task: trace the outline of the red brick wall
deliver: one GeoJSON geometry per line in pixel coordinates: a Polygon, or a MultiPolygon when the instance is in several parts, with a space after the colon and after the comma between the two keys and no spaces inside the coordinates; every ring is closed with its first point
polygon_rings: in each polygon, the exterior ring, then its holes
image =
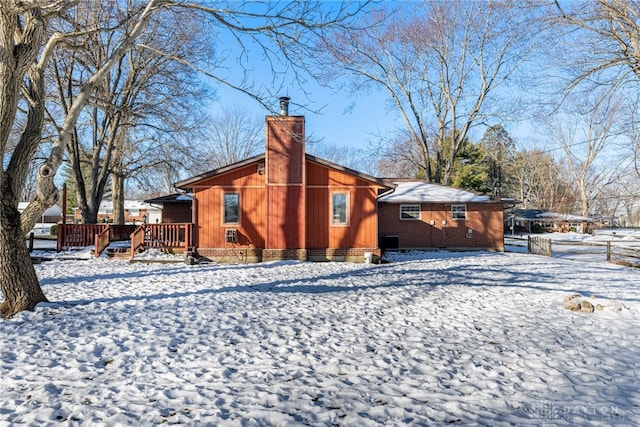
{"type": "Polygon", "coordinates": [[[458,249],[485,249],[504,251],[503,234],[503,208],[501,203],[467,203],[467,220],[453,220],[451,213],[451,204],[437,203],[426,203],[421,205],[421,220],[400,220],[400,204],[390,203],[379,203],[379,223],[380,237],[387,236],[398,236],[399,249],[441,248],[458,249]]]}
{"type": "Polygon", "coordinates": [[[373,254],[375,259],[378,260],[381,254],[380,249],[376,248],[339,248],[335,249],[307,249],[307,259],[311,261],[336,261],[359,262],[364,262],[364,257],[365,253],[369,252],[373,254]]]}

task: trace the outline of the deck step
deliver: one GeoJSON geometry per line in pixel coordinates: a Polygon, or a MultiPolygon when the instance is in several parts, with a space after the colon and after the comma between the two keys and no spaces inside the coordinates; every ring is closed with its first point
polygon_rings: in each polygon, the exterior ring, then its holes
{"type": "Polygon", "coordinates": [[[107,256],[114,258],[118,258],[122,259],[131,257],[130,256],[130,248],[128,247],[109,247],[105,249],[107,256]]]}

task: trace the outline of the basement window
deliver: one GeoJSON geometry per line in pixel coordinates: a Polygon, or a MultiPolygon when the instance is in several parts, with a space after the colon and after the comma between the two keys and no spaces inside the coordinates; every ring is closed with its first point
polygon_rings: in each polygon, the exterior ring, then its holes
{"type": "Polygon", "coordinates": [[[240,202],[240,197],[239,193],[224,193],[223,219],[223,224],[239,224],[240,202]]]}
{"type": "Polygon", "coordinates": [[[400,220],[420,220],[421,208],[419,204],[413,204],[409,205],[400,205],[400,220]]]}
{"type": "Polygon", "coordinates": [[[332,220],[332,225],[348,225],[348,193],[332,193],[332,204],[331,208],[332,220]]]}
{"type": "Polygon", "coordinates": [[[465,205],[452,205],[451,212],[452,210],[452,219],[455,220],[466,220],[467,218],[467,206],[465,205]]]}

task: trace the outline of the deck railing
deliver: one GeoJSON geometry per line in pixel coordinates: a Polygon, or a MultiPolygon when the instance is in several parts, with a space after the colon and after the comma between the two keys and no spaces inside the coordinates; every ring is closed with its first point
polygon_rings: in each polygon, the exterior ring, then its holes
{"type": "Polygon", "coordinates": [[[132,260],[140,248],[144,248],[146,230],[145,226],[139,226],[131,235],[131,240],[130,257],[132,260]]]}
{"type": "Polygon", "coordinates": [[[144,224],[138,227],[131,225],[85,224],[58,224],[58,231],[57,248],[58,252],[67,247],[84,247],[94,245],[95,249],[94,255],[98,256],[112,241],[131,240],[131,257],[142,247],[147,248],[160,248],[164,250],[187,250],[193,245],[192,238],[192,223],[161,223],[159,224],[144,224]]]}
{"type": "Polygon", "coordinates": [[[159,224],[144,224],[137,228],[131,235],[131,259],[141,247],[148,248],[160,248],[164,250],[169,250],[178,249],[187,251],[192,244],[192,223],[161,223],[159,224]]]}
{"type": "Polygon", "coordinates": [[[94,256],[97,257],[109,246],[110,240],[110,228],[106,227],[103,231],[96,235],[95,238],[94,256]]]}
{"type": "Polygon", "coordinates": [[[99,234],[108,227],[108,224],[63,224],[58,224],[57,239],[57,251],[59,252],[66,247],[85,247],[95,244],[95,236],[99,234]]]}

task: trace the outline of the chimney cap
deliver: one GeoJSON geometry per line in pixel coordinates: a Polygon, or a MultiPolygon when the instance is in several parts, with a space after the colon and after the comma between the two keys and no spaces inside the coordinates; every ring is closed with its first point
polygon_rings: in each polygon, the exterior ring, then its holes
{"type": "Polygon", "coordinates": [[[283,116],[288,116],[289,114],[289,105],[290,97],[287,96],[283,96],[279,98],[280,102],[280,115],[283,116]]]}

